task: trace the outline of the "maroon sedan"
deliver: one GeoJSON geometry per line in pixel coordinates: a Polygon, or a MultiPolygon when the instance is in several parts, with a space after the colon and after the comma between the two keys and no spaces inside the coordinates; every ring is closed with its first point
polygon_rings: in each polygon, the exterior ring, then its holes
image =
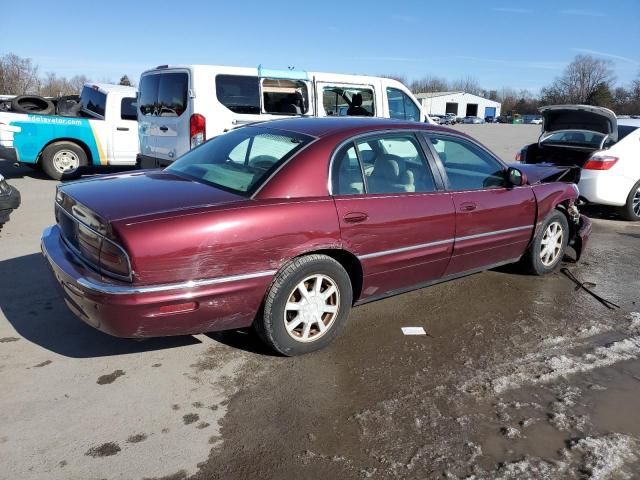
{"type": "Polygon", "coordinates": [[[55,208],[57,224],[45,230],[41,244],[71,310],[84,321],[109,334],[124,337],[144,337],[187,334],[254,326],[266,343],[282,354],[295,355],[315,350],[329,344],[342,329],[353,306],[504,264],[520,261],[535,274],[550,272],[559,264],[569,244],[580,257],[592,225],[573,205],[579,193],[565,170],[534,165],[508,166],[472,138],[445,128],[385,119],[334,119],[290,119],[244,127],[214,138],[193,150],[166,169],[105,176],[58,187],[55,208]]]}

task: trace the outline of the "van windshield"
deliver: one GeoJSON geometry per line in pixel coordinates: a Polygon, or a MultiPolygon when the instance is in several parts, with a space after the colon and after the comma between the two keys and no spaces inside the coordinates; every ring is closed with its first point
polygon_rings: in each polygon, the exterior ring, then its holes
{"type": "Polygon", "coordinates": [[[187,153],[166,169],[170,172],[235,193],[248,196],[257,190],[276,169],[305,145],[311,141],[312,137],[287,131],[261,127],[244,127],[214,138],[187,153]]]}

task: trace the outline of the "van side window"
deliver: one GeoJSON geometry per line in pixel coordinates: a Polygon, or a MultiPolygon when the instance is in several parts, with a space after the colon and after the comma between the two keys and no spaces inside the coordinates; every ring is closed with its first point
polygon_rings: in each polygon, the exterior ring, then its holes
{"type": "Polygon", "coordinates": [[[322,101],[326,116],[374,116],[375,112],[373,89],[361,87],[344,87],[332,86],[330,87],[324,87],[322,93],[322,101]]]}
{"type": "Polygon", "coordinates": [[[296,80],[278,79],[268,79],[266,78],[262,80],[262,87],[264,112],[274,114],[297,115],[306,114],[309,110],[309,102],[308,89],[305,82],[296,80]]]}
{"type": "Polygon", "coordinates": [[[225,75],[216,75],[216,94],[218,101],[228,109],[235,113],[246,114],[260,114],[260,105],[259,78],[255,76],[225,75]]]}
{"type": "Polygon", "coordinates": [[[387,91],[388,103],[390,114],[390,118],[414,121],[420,121],[420,111],[419,109],[410,97],[400,90],[389,87],[385,90],[387,91]]]}
{"type": "Polygon", "coordinates": [[[137,117],[135,105],[135,98],[127,97],[121,99],[121,120],[137,120],[137,117]]]}

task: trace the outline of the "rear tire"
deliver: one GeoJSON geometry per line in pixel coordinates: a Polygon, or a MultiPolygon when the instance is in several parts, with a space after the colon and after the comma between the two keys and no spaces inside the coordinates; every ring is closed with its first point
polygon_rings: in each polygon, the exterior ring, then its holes
{"type": "Polygon", "coordinates": [[[335,339],[345,326],[352,304],[352,286],[348,274],[339,262],[325,255],[313,254],[307,256],[296,258],[282,268],[273,281],[265,299],[262,315],[256,319],[254,326],[259,336],[270,348],[285,356],[293,356],[308,353],[325,347],[335,339]]]}
{"type": "Polygon", "coordinates": [[[556,209],[547,217],[522,260],[523,266],[531,273],[537,275],[541,275],[549,273],[556,269],[564,256],[568,242],[570,232],[567,217],[560,211],[556,209]]]}
{"type": "Polygon", "coordinates": [[[638,181],[632,188],[627,198],[626,205],[620,208],[620,213],[626,220],[633,221],[640,221],[640,181],[638,181]]]}
{"type": "Polygon", "coordinates": [[[42,167],[46,175],[55,180],[64,180],[76,178],[80,176],[80,169],[87,165],[87,156],[84,150],[74,142],[62,141],[51,144],[43,150],[41,163],[42,167]]]}

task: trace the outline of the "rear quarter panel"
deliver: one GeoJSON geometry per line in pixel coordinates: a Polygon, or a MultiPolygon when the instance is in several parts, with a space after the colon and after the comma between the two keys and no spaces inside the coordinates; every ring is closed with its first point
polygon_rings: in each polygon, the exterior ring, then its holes
{"type": "Polygon", "coordinates": [[[537,209],[535,235],[537,234],[548,215],[559,205],[567,206],[569,201],[575,201],[577,198],[577,194],[571,184],[555,182],[541,184],[533,186],[533,191],[537,201],[537,209]]]}
{"type": "Polygon", "coordinates": [[[131,223],[114,223],[114,228],[121,238],[132,259],[135,282],[143,284],[168,283],[277,270],[290,259],[301,254],[319,249],[340,247],[340,235],[336,212],[332,198],[322,197],[259,201],[252,201],[250,205],[233,208],[219,208],[179,214],[169,218],[153,219],[131,223]]]}

